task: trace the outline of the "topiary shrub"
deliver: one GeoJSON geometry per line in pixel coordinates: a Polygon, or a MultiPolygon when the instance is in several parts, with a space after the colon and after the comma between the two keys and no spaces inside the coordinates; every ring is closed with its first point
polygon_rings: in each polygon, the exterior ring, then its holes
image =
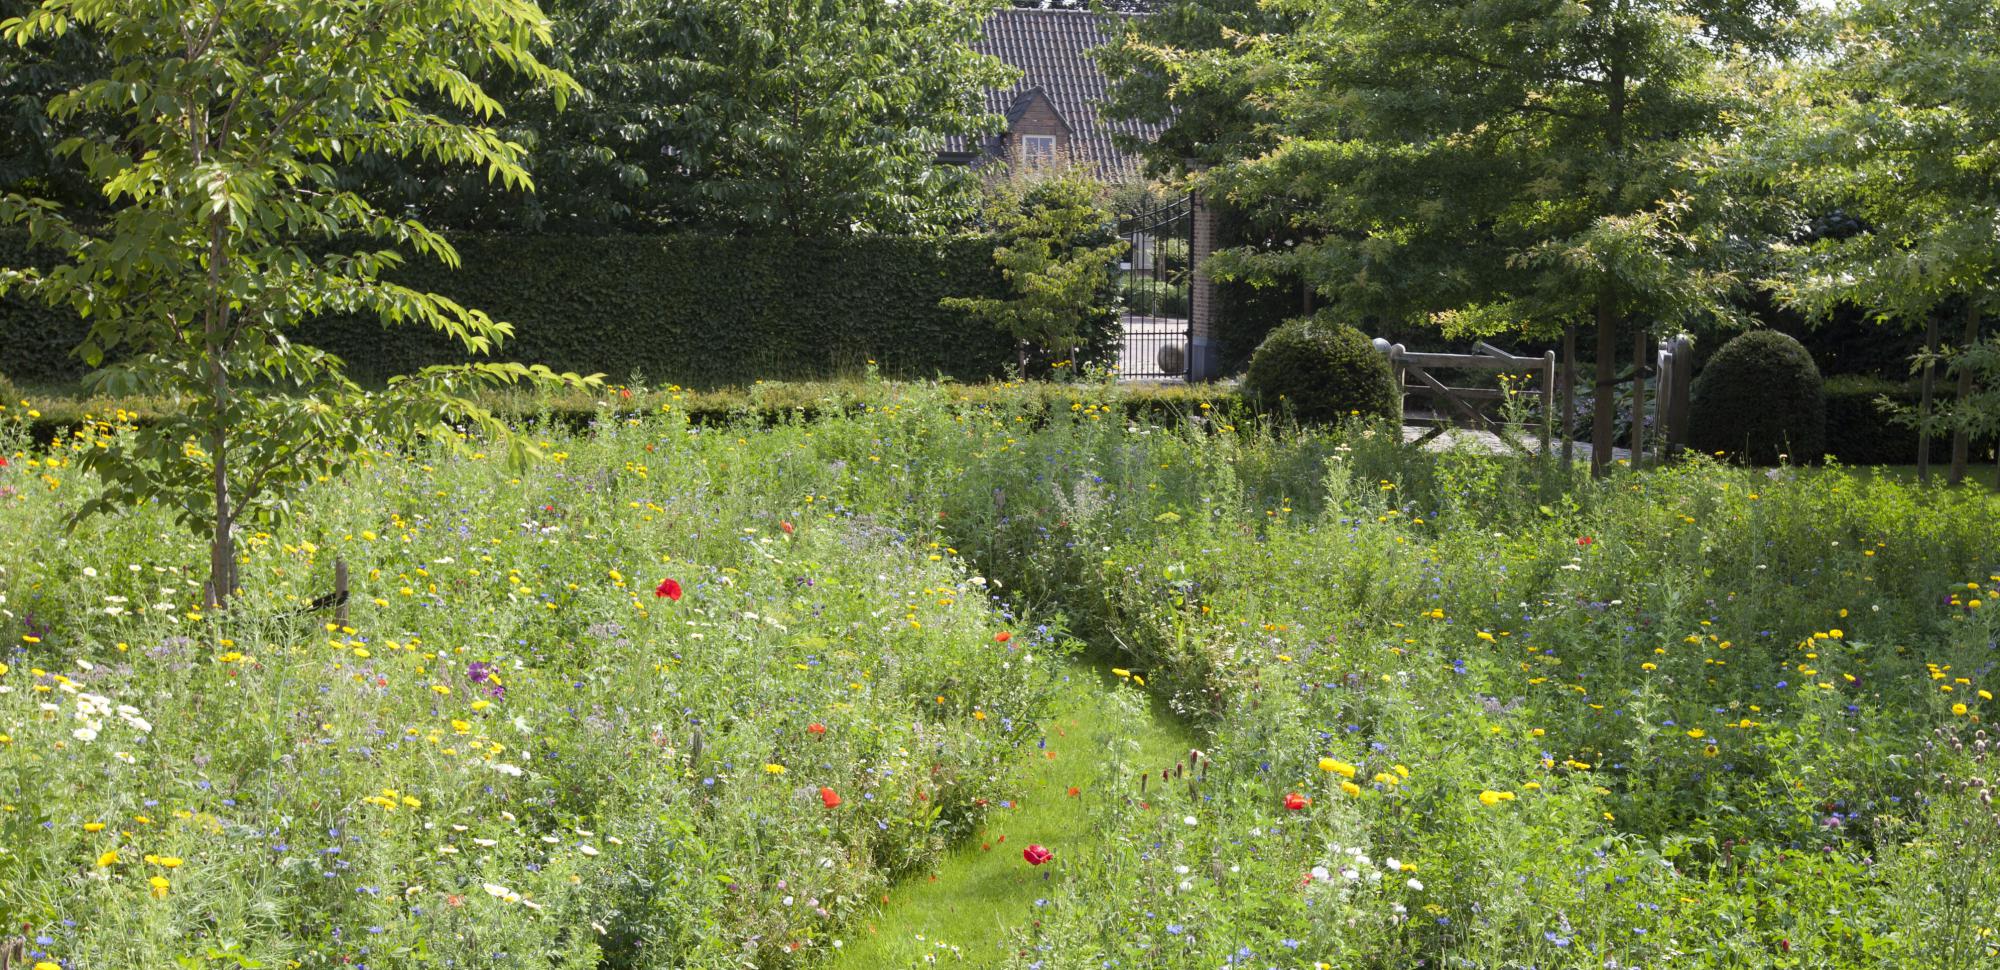
{"type": "Polygon", "coordinates": [[[1817,462],[1825,452],[1826,404],[1822,378],[1808,351],[1794,338],[1774,331],[1758,330],[1738,335],[1718,350],[1692,384],[1690,397],[1689,440],[1695,450],[1753,464],[1777,464],[1782,456],[1793,463],[1817,462]]]}
{"type": "Polygon", "coordinates": [[[1335,422],[1356,414],[1387,417],[1395,415],[1398,404],[1390,366],[1365,335],[1324,310],[1312,317],[1291,320],[1271,332],[1253,354],[1243,384],[1244,396],[1263,411],[1288,410],[1298,421],[1310,423],[1335,422]]]}

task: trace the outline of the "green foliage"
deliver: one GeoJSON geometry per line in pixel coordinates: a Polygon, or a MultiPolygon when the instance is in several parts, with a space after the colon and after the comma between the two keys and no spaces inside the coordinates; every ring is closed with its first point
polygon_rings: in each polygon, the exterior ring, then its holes
{"type": "Polygon", "coordinates": [[[367,449],[368,435],[459,437],[453,422],[470,422],[502,436],[506,429],[465,395],[473,387],[512,382],[575,382],[544,369],[493,363],[427,369],[369,395],[345,376],[341,360],[291,338],[299,321],[321,313],[366,313],[386,324],[422,323],[482,355],[511,333],[510,327],[460,303],[381,280],[407,251],[455,264],[451,245],[420,223],[387,215],[341,185],[335,163],[361,150],[475,166],[509,188],[529,188],[520,148],[478,123],[459,123],[414,108],[415,100],[438,98],[483,121],[502,109],[466,72],[512,70],[561,93],[575,84],[537,61],[529,46],[549,41],[547,20],[527,0],[425,0],[367,8],[308,0],[241,0],[215,5],[184,0],[137,7],[105,0],[50,0],[0,25],[0,37],[17,46],[60,41],[73,30],[89,30],[105,52],[104,71],[48,102],[59,122],[93,114],[117,120],[66,143],[113,210],[108,219],[71,219],[56,202],[0,195],[0,224],[25,224],[32,243],[62,257],[54,267],[0,269],[0,288],[85,316],[89,326],[76,352],[107,388],[181,398],[188,405],[160,423],[81,456],[103,485],[77,515],[154,502],[172,510],[176,522],[211,539],[211,598],[226,603],[235,589],[235,532],[249,524],[282,519],[299,488],[348,466],[367,449]]]}
{"type": "MultiPolygon", "coordinates": [[[[1013,343],[997,330],[967,325],[963,316],[938,306],[943,296],[1003,293],[989,238],[957,237],[933,241],[874,235],[805,239],[700,235],[575,237],[514,235],[454,235],[458,267],[416,263],[395,267],[386,277],[415,290],[439,293],[463,305],[479,305],[516,326],[506,352],[516,359],[580,373],[600,372],[622,378],[638,372],[649,382],[707,388],[769,380],[822,378],[862,370],[871,359],[888,375],[975,379],[999,375],[1015,358],[1013,343]]],[[[359,378],[375,382],[418,367],[471,359],[463,344],[416,328],[384,328],[377,319],[352,314],[318,318],[303,325],[299,337],[342,358],[359,378]]],[[[0,343],[0,368],[50,384],[79,379],[86,368],[72,353],[85,326],[73,313],[0,297],[0,326],[21,337],[0,343]]],[[[0,264],[12,257],[0,236],[0,264]]]]}
{"type": "MultiPolygon", "coordinates": [[[[103,71],[105,54],[88,30],[77,30],[46,44],[29,47],[0,43],[0,193],[15,192],[41,198],[59,199],[70,205],[101,209],[105,203],[74,158],[66,158],[58,149],[63,140],[85,130],[98,129],[101,119],[91,114],[55,119],[46,111],[47,102],[103,71]]],[[[38,0],[0,0],[0,22],[17,17],[40,5],[38,0]]]]}
{"type": "Polygon", "coordinates": [[[1324,309],[1313,317],[1291,320],[1270,333],[1252,357],[1243,382],[1244,395],[1265,412],[1287,412],[1303,423],[1333,423],[1342,421],[1357,413],[1371,417],[1395,417],[1400,409],[1390,367],[1365,334],[1341,321],[1340,314],[1324,309]]]}
{"type": "Polygon", "coordinates": [[[1718,50],[1783,50],[1775,7],[1714,17],[1711,4],[1689,0],[1579,4],[1562,0],[1521,0],[1475,5],[1435,2],[1388,4],[1339,1],[1277,4],[1295,18],[1292,28],[1251,36],[1230,57],[1187,55],[1181,69],[1193,75],[1243,78],[1275,115],[1276,144],[1238,153],[1203,176],[1206,189],[1264,220],[1306,228],[1315,236],[1295,246],[1236,251],[1216,264],[1223,275],[1257,283],[1299,273],[1323,296],[1359,314],[1477,335],[1518,329],[1541,334],[1591,319],[1673,321],[1726,314],[1738,277],[1712,261],[1727,225],[1723,192],[1693,193],[1680,164],[1700,133],[1722,129],[1747,96],[1729,83],[1729,72],[1744,70],[1718,50]]]}
{"type": "MultiPolygon", "coordinates": [[[[246,541],[242,598],[226,613],[200,610],[200,543],[173,530],[171,510],[152,505],[85,524],[70,542],[55,541],[72,501],[99,483],[69,459],[95,445],[96,433],[0,468],[0,636],[0,790],[16,809],[0,813],[0,922],[49,939],[30,948],[71,967],[212,967],[289,965],[504,966],[526,970],[793,968],[830,950],[896,875],[925,867],[1008,793],[994,780],[1019,749],[1032,748],[1070,647],[1060,636],[1002,616],[956,560],[916,555],[878,524],[827,518],[831,466],[791,460],[801,429],[698,434],[672,414],[582,435],[543,429],[563,457],[516,472],[492,457],[418,444],[375,455],[368,466],[308,489],[281,533],[246,541]],[[303,604],[330,591],[336,560],[350,567],[349,632],[303,604]],[[75,692],[37,692],[37,667],[66,678],[75,692]],[[654,594],[664,577],[683,584],[678,602],[654,594]],[[907,611],[892,590],[930,591],[907,611]]],[[[0,413],[0,448],[14,443],[9,412],[0,413]]]]}
{"type": "MultiPolygon", "coordinates": [[[[1697,459],[1600,484],[1543,463],[1473,451],[1423,452],[1376,428],[1295,431],[1203,400],[1155,424],[1123,421],[1126,389],[1092,384],[967,387],[870,383],[868,405],[768,427],[756,413],[716,434],[603,406],[589,436],[547,433],[561,460],[515,475],[492,459],[419,446],[309,489],[299,518],[248,546],[242,606],[192,620],[191,543],[148,506],[52,545],[42,537],[95,477],[70,461],[95,432],[0,470],[0,503],[26,527],[0,533],[0,687],[0,788],[43,793],[0,818],[0,915],[46,927],[54,960],[143,967],[233,946],[249,960],[334,963],[359,938],[381,954],[473,964],[498,941],[521,967],[806,967],[868,932],[888,954],[940,954],[965,941],[964,962],[1081,970],[1136,953],[1164,970],[1229,964],[1598,968],[1614,943],[1620,964],[1721,969],[1782,963],[1850,970],[1917,963],[1982,969],[1995,961],[1991,727],[2000,517],[1987,490],[1937,489],[1836,469],[1748,470],[1697,459]],[[922,941],[873,905],[893,872],[915,872],[969,834],[940,875],[985,874],[953,914],[927,913],[922,941]],[[330,558],[355,565],[352,635],[282,613],[323,590],[330,558]],[[1036,627],[1055,612],[1098,639],[1110,676],[1046,664],[1064,644],[1036,627]],[[1063,680],[1095,701],[1093,721],[1028,728],[1063,680]],[[1200,731],[1174,750],[1130,743],[1147,705],[1200,731]],[[1055,861],[1032,870],[1019,857],[1050,810],[1066,815],[1055,861]],[[663,574],[683,581],[679,603],[652,595],[663,574]],[[1028,785],[1010,783],[1009,760],[1036,763],[1028,785]]],[[[781,385],[748,396],[783,404],[807,389],[781,385]]]]}
{"type": "MultiPolygon", "coordinates": [[[[1762,136],[1736,148],[1737,163],[1798,207],[1800,222],[1838,211],[1854,229],[1801,241],[1786,239],[1774,246],[1782,268],[1767,284],[1783,302],[1813,317],[1824,317],[1848,306],[1905,326],[1949,312],[1963,321],[1957,349],[1962,352],[1980,344],[1982,319],[2000,310],[2000,248],[1994,245],[1992,228],[2000,209],[1992,189],[2000,173],[2000,80],[1985,54],[2000,43],[2000,10],[1982,0],[1864,0],[1844,7],[1827,55],[1798,66],[1790,82],[1774,93],[1762,136]]],[[[1964,475],[1968,436],[2000,430],[2000,394],[1976,392],[1979,353],[1953,355],[1959,395],[1941,419],[1956,432],[1951,475],[1954,484],[1964,475]]]]}
{"type": "Polygon", "coordinates": [[[1258,78],[1251,72],[1235,70],[1232,58],[1240,39],[1288,31],[1300,22],[1300,12],[1253,0],[1166,0],[1147,16],[1115,19],[1108,44],[1095,54],[1110,83],[1103,112],[1107,117],[1131,119],[1165,126],[1157,139],[1144,142],[1129,138],[1124,147],[1145,160],[1148,175],[1166,177],[1263,153],[1275,145],[1274,129],[1282,116],[1276,106],[1256,98],[1258,78]]]}
{"type": "Polygon", "coordinates": [[[1694,381],[1690,393],[1690,444],[1695,450],[1755,464],[1773,464],[1783,460],[1800,464],[1816,462],[1824,452],[1828,422],[1821,376],[1809,354],[1794,338],[1773,331],[1759,330],[1738,335],[1718,350],[1694,381]]]}
{"type": "MultiPolygon", "coordinates": [[[[1000,291],[989,239],[963,238],[933,242],[904,237],[866,236],[807,239],[680,235],[660,237],[468,237],[457,240],[467,262],[456,272],[413,267],[397,279],[466,300],[475,299],[522,326],[509,353],[561,369],[625,376],[637,372],[648,381],[707,388],[765,380],[801,380],[862,371],[871,360],[891,375],[974,379],[998,375],[1014,358],[1011,340],[938,305],[943,296],[1000,291]]],[[[449,341],[413,330],[382,331],[373,320],[351,317],[314,322],[304,332],[371,376],[465,357],[464,350],[449,341]]]]}
{"type": "Polygon", "coordinates": [[[1781,300],[1813,316],[1826,316],[1845,306],[1857,306],[1881,318],[1910,323],[1968,297],[1989,312],[2000,298],[2000,251],[1992,244],[1993,180],[2000,171],[2000,84],[1982,54],[2000,44],[2000,11],[1980,0],[1862,0],[1845,8],[1838,40],[1829,39],[1833,56],[1803,62],[1772,99],[1762,137],[1741,148],[1742,164],[1791,200],[1808,219],[1838,211],[1855,231],[1819,235],[1808,243],[1779,245],[1783,271],[1768,281],[1781,300]]]}
{"type": "Polygon", "coordinates": [[[357,174],[386,200],[411,201],[428,222],[452,230],[594,233],[675,227],[813,236],[859,232],[928,232],[964,224],[977,208],[976,179],[967,168],[935,165],[935,149],[948,136],[976,136],[995,130],[999,120],[985,110],[983,91],[1006,83],[1009,68],[972,48],[994,0],[697,0],[672,4],[629,0],[555,0],[545,5],[553,24],[549,63],[577,78],[582,91],[561,111],[551,98],[528,89],[513,97],[503,135],[528,147],[524,162],[538,181],[536,196],[522,201],[439,166],[375,161],[357,174]]]}
{"type": "Polygon", "coordinates": [[[985,218],[998,243],[992,257],[1009,289],[1006,297],[954,295],[939,304],[991,324],[1020,343],[1022,371],[1067,361],[1076,374],[1084,363],[1102,362],[1114,355],[1119,332],[1117,286],[1111,270],[1127,245],[1116,232],[1114,215],[1106,208],[1103,185],[1081,173],[1064,171],[1045,176],[1001,178],[990,184],[985,218]]]}

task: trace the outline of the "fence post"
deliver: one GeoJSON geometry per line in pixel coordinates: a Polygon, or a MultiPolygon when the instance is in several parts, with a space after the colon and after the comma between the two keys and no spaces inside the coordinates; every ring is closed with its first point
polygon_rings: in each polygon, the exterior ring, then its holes
{"type": "Polygon", "coordinates": [[[1554,423],[1554,409],[1556,401],[1556,378],[1557,356],[1554,350],[1545,351],[1543,358],[1541,389],[1542,407],[1542,425],[1540,431],[1541,457],[1545,460],[1551,457],[1550,453],[1554,423]]]}

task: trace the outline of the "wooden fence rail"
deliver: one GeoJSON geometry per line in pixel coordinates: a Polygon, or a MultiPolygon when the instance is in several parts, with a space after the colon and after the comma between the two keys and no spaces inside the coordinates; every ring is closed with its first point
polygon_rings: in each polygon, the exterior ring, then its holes
{"type": "MultiPolygon", "coordinates": [[[[1538,356],[1518,356],[1481,341],[1470,354],[1417,352],[1377,337],[1372,343],[1390,362],[1397,393],[1398,423],[1407,421],[1407,398],[1418,394],[1431,402],[1430,427],[1416,442],[1428,442],[1453,427],[1490,432],[1506,445],[1524,454],[1549,454],[1552,437],[1559,433],[1567,449],[1573,417],[1573,388],[1559,387],[1557,353],[1552,350],[1538,356]],[[1517,439],[1515,426],[1488,410],[1492,404],[1525,397],[1538,405],[1538,453],[1517,439]],[[1508,388],[1451,386],[1431,371],[1481,371],[1524,375],[1528,385],[1508,388]]],[[[1691,342],[1682,335],[1659,343],[1649,367],[1640,367],[1634,377],[1630,401],[1636,414],[1630,439],[1635,468],[1654,448],[1662,460],[1673,457],[1687,441],[1693,359],[1691,342]],[[1652,428],[1647,427],[1648,404],[1644,387],[1650,378],[1657,390],[1651,408],[1652,428]]]]}
{"type": "Polygon", "coordinates": [[[1421,445],[1454,426],[1490,432],[1508,446],[1525,454],[1547,454],[1554,429],[1557,357],[1553,350],[1537,357],[1519,357],[1481,341],[1472,354],[1413,352],[1377,337],[1373,345],[1388,357],[1397,391],[1397,418],[1400,425],[1406,418],[1406,399],[1413,394],[1429,397],[1433,405],[1432,427],[1417,440],[1421,445]],[[1517,440],[1514,427],[1502,416],[1497,418],[1486,410],[1492,403],[1508,401],[1525,394],[1539,401],[1539,453],[1517,440]],[[1431,370],[1472,370],[1524,375],[1531,383],[1523,390],[1449,386],[1433,374],[1431,370]]]}

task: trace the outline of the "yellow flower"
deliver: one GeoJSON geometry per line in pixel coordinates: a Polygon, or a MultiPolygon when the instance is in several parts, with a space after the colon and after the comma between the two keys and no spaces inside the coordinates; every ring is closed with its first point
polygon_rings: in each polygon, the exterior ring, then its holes
{"type": "Polygon", "coordinates": [[[763,766],[763,771],[768,774],[775,775],[783,775],[787,770],[784,765],[773,763],[768,763],[763,766]]]}
{"type": "Polygon", "coordinates": [[[1952,706],[1951,710],[1954,715],[1963,716],[1967,714],[1968,708],[1964,703],[1956,703],[1952,706]]]}
{"type": "Polygon", "coordinates": [[[451,689],[447,686],[443,685],[433,685],[431,688],[432,691],[440,695],[448,695],[451,693],[451,689]]]}
{"type": "Polygon", "coordinates": [[[1650,662],[1641,664],[1642,670],[1650,671],[1657,670],[1657,665],[1650,662]]]}
{"type": "Polygon", "coordinates": [[[101,868],[106,868],[119,863],[119,856],[116,850],[108,850],[97,858],[96,865],[101,868]]]}
{"type": "Polygon", "coordinates": [[[1340,787],[1343,792],[1352,797],[1358,797],[1361,793],[1361,789],[1358,785],[1351,781],[1343,781],[1340,787]]]}
{"type": "Polygon", "coordinates": [[[1348,779],[1354,778],[1358,770],[1354,765],[1328,757],[1322,757],[1318,763],[1318,768],[1324,772],[1337,773],[1348,779]]]}
{"type": "Polygon", "coordinates": [[[1489,807],[1496,805],[1502,800],[1502,793],[1494,790],[1485,790],[1480,793],[1478,797],[1481,803],[1489,807]]]}
{"type": "Polygon", "coordinates": [[[170,882],[165,877],[153,876],[148,881],[151,888],[151,894],[156,898],[164,898],[169,894],[170,882]]]}
{"type": "Polygon", "coordinates": [[[106,824],[99,822],[92,822],[83,824],[84,831],[93,833],[101,831],[106,828],[106,824]]]}
{"type": "Polygon", "coordinates": [[[1705,736],[1705,730],[1697,728],[1686,731],[1687,736],[1694,739],[1699,739],[1705,736]]]}
{"type": "Polygon", "coordinates": [[[32,970],[63,970],[58,964],[44,961],[38,962],[33,966],[32,970]]]}

